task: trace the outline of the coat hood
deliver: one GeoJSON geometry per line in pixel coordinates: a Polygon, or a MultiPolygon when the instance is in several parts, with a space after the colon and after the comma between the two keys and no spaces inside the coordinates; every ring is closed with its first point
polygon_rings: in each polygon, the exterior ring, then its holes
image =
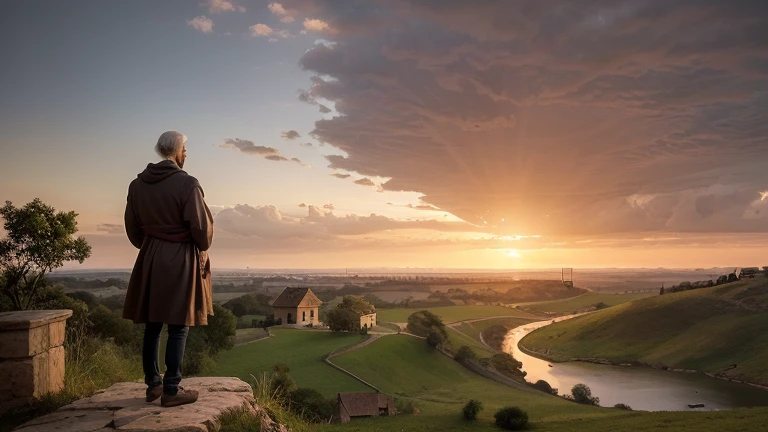
{"type": "Polygon", "coordinates": [[[142,173],[138,174],[138,178],[144,182],[152,184],[157,183],[172,175],[179,173],[184,173],[172,160],[165,160],[160,162],[148,164],[146,169],[142,173]]]}

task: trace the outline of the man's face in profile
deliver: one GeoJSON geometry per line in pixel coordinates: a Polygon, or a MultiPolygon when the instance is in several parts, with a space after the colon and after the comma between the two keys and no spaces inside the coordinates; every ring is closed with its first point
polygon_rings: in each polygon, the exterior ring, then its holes
{"type": "Polygon", "coordinates": [[[187,150],[186,151],[186,146],[184,145],[181,152],[177,154],[175,160],[179,168],[183,168],[184,163],[186,158],[186,154],[187,150]]]}

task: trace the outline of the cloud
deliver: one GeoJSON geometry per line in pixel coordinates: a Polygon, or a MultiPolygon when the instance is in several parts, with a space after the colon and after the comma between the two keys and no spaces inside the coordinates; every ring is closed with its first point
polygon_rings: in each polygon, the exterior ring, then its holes
{"type": "Polygon", "coordinates": [[[290,16],[288,13],[280,3],[270,3],[267,8],[275,15],[279,17],[281,22],[286,23],[290,23],[294,21],[294,17],[290,16]]]}
{"type": "Polygon", "coordinates": [[[268,36],[273,33],[273,29],[265,24],[260,23],[249,27],[251,32],[251,36],[255,37],[264,36],[268,36]]]}
{"type": "Polygon", "coordinates": [[[323,104],[319,104],[319,111],[324,114],[330,113],[332,110],[324,105],[323,104]]]}
{"type": "Polygon", "coordinates": [[[306,142],[301,144],[303,147],[307,147],[309,148],[313,147],[313,144],[310,142],[306,142]]]}
{"type": "Polygon", "coordinates": [[[246,8],[242,6],[236,5],[231,2],[227,0],[208,0],[201,3],[200,6],[207,7],[209,12],[209,13],[216,14],[223,12],[232,12],[236,11],[242,13],[246,13],[246,8]]]}
{"type": "Polygon", "coordinates": [[[259,206],[239,205],[219,211],[215,219],[217,228],[228,233],[244,237],[256,237],[266,240],[287,240],[292,239],[315,240],[337,240],[344,236],[358,236],[393,230],[415,229],[442,232],[461,232],[475,229],[468,224],[459,222],[442,222],[434,220],[398,220],[380,215],[373,214],[366,216],[352,214],[337,216],[332,213],[333,205],[327,204],[322,208],[308,204],[306,216],[298,217],[286,215],[274,206],[259,206]]]}
{"type": "Polygon", "coordinates": [[[213,29],[213,23],[210,19],[205,16],[199,16],[187,21],[187,24],[195,29],[200,31],[204,33],[212,33],[213,29]]]}
{"type": "Polygon", "coordinates": [[[294,140],[300,138],[301,136],[297,131],[293,130],[288,130],[290,131],[283,131],[281,135],[282,138],[289,140],[294,140]]]}
{"type": "Polygon", "coordinates": [[[106,232],[110,234],[125,234],[124,225],[120,224],[97,224],[97,231],[106,232]]]}
{"type": "Polygon", "coordinates": [[[343,151],[346,156],[327,156],[329,167],[372,177],[389,178],[382,186],[387,191],[421,192],[423,202],[502,234],[552,235],[563,238],[655,232],[727,233],[768,231],[759,193],[768,187],[768,173],[759,161],[768,159],[768,39],[761,37],[768,26],[768,5],[752,2],[671,2],[599,1],[431,2],[403,0],[379,3],[375,9],[362,4],[301,0],[284,0],[285,9],[322,21],[328,43],[318,43],[303,55],[299,66],[315,75],[304,99],[331,101],[338,115],[316,120],[311,136],[343,151]]]}
{"type": "Polygon", "coordinates": [[[321,20],[317,19],[304,18],[306,19],[303,22],[303,26],[305,30],[309,31],[322,32],[330,30],[329,24],[321,20]]]}
{"type": "Polygon", "coordinates": [[[375,186],[375,183],[371,180],[368,178],[362,178],[355,181],[353,182],[356,184],[366,186],[375,186]]]}
{"type": "Polygon", "coordinates": [[[334,173],[329,175],[341,179],[345,179],[350,177],[352,175],[348,174],[334,173]]]}
{"type": "Polygon", "coordinates": [[[290,161],[304,165],[298,158],[287,158],[279,153],[277,149],[270,147],[255,145],[252,141],[244,140],[237,138],[232,139],[230,138],[224,140],[220,145],[220,147],[227,148],[233,148],[247,154],[259,156],[271,161],[279,161],[277,162],[290,161]]]}

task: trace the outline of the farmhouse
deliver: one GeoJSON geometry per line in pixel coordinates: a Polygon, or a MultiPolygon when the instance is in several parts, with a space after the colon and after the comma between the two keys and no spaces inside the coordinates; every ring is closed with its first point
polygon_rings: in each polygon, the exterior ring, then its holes
{"type": "Polygon", "coordinates": [[[310,324],[315,325],[319,324],[318,317],[318,308],[323,302],[312,292],[310,288],[299,288],[287,287],[273,302],[275,320],[279,320],[284,324],[289,324],[306,325],[310,324]]]}
{"type": "Polygon", "coordinates": [[[355,393],[338,393],[338,408],[337,419],[344,423],[349,422],[352,417],[371,417],[397,414],[396,413],[394,398],[383,393],[367,392],[359,392],[355,393]]]}
{"type": "Polygon", "coordinates": [[[374,313],[362,315],[360,317],[360,327],[361,329],[366,328],[370,329],[376,325],[376,314],[374,311],[374,313]]]}

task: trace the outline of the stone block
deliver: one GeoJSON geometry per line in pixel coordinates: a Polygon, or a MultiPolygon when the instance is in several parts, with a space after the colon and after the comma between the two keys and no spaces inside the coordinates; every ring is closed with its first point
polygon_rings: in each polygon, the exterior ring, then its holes
{"type": "Polygon", "coordinates": [[[48,391],[55,393],[64,389],[65,369],[65,350],[63,346],[58,346],[48,350],[48,391]]]}
{"type": "MultiPolygon", "coordinates": [[[[137,432],[206,432],[219,430],[219,417],[230,410],[244,410],[253,414],[265,414],[261,409],[255,409],[252,391],[248,384],[236,378],[210,377],[184,379],[181,384],[187,389],[200,391],[200,398],[196,403],[172,408],[161,408],[159,401],[149,404],[144,401],[146,385],[139,383],[118,383],[98,392],[89,398],[82,399],[60,409],[56,412],[24,424],[17,430],[23,432],[36,432],[59,431],[63,432],[111,430],[137,432]]],[[[274,424],[264,415],[261,431],[288,432],[282,425],[274,424]]]]}
{"type": "Polygon", "coordinates": [[[49,387],[50,382],[49,359],[49,354],[47,351],[37,355],[32,358],[33,372],[34,397],[38,398],[50,392],[49,387]]]}
{"type": "Polygon", "coordinates": [[[35,390],[35,380],[34,359],[30,358],[21,360],[6,360],[0,363],[0,402],[4,403],[11,400],[19,398],[29,398],[34,396],[35,390]]]}
{"type": "Polygon", "coordinates": [[[59,321],[57,322],[52,322],[48,324],[49,330],[49,347],[58,347],[63,345],[65,337],[66,329],[66,321],[59,321]]]}
{"type": "Polygon", "coordinates": [[[48,351],[49,346],[49,329],[47,324],[35,328],[0,332],[0,347],[3,347],[0,351],[0,358],[8,359],[11,358],[22,358],[31,357],[42,352],[48,351]]]}

